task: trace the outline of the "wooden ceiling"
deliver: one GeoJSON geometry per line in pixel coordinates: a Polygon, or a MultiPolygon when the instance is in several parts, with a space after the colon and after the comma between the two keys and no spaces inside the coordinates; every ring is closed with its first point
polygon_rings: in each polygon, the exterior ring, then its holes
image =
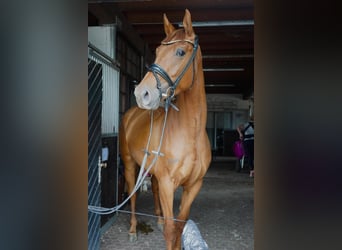
{"type": "Polygon", "coordinates": [[[133,28],[147,44],[153,55],[156,47],[160,45],[160,41],[165,37],[163,25],[163,13],[166,13],[169,21],[177,27],[183,20],[185,9],[190,9],[195,33],[199,36],[199,43],[201,47],[203,58],[203,64],[207,93],[216,93],[239,94],[244,98],[248,98],[253,95],[254,83],[254,5],[252,0],[171,0],[167,1],[159,0],[103,0],[101,1],[88,1],[89,18],[100,18],[101,13],[105,13],[107,19],[120,13],[129,22],[133,28]],[[100,7],[103,11],[102,12],[98,11],[100,7]]]}

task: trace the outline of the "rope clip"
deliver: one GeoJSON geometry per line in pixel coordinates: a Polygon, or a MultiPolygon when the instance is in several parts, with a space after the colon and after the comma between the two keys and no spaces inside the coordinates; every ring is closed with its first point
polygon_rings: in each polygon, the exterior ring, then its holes
{"type": "Polygon", "coordinates": [[[160,156],[164,156],[164,154],[163,153],[152,150],[151,152],[156,155],[160,156]]]}

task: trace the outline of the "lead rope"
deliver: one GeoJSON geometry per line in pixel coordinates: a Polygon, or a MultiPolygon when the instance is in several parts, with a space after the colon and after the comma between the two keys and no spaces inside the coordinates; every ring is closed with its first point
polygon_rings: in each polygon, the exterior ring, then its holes
{"type": "Polygon", "coordinates": [[[149,146],[153,128],[153,111],[151,111],[150,131],[148,141],[146,147],[144,151],[145,153],[136,183],[136,184],[131,193],[122,203],[118,205],[111,208],[104,208],[104,207],[88,205],[88,211],[98,214],[103,215],[114,213],[114,212],[119,211],[120,208],[128,202],[128,201],[135,193],[140,187],[143,183],[143,182],[150,170],[156,162],[159,157],[159,156],[163,156],[164,154],[160,152],[164,135],[168,113],[168,106],[170,105],[166,105],[165,108],[165,113],[164,120],[161,137],[160,138],[158,149],[157,151],[152,150],[151,152],[155,155],[151,163],[146,170],[144,174],[143,175],[145,164],[146,166],[147,158],[150,154],[148,151],[149,146]]]}

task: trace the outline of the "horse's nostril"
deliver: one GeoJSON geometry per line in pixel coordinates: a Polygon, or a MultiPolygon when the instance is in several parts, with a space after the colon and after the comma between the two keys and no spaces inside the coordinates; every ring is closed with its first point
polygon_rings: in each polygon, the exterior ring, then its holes
{"type": "Polygon", "coordinates": [[[145,104],[149,104],[150,100],[151,99],[150,94],[148,90],[144,90],[142,94],[142,99],[144,103],[145,104]]]}

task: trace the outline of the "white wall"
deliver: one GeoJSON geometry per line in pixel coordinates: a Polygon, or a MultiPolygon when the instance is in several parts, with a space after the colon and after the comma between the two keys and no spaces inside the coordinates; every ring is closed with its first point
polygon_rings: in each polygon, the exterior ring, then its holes
{"type": "MultiPolygon", "coordinates": [[[[106,59],[95,53],[90,49],[88,49],[88,57],[103,65],[102,66],[103,97],[102,102],[102,114],[101,131],[103,135],[108,134],[118,133],[119,121],[119,78],[120,74],[119,70],[106,59]]],[[[116,45],[115,41],[116,31],[115,27],[111,26],[98,26],[94,27],[88,27],[88,41],[107,55],[111,58],[115,60],[115,47],[116,45]]]]}
{"type": "Polygon", "coordinates": [[[250,102],[249,100],[243,100],[241,96],[237,95],[219,94],[207,94],[206,97],[207,97],[208,111],[223,111],[244,110],[249,110],[250,102]]]}

